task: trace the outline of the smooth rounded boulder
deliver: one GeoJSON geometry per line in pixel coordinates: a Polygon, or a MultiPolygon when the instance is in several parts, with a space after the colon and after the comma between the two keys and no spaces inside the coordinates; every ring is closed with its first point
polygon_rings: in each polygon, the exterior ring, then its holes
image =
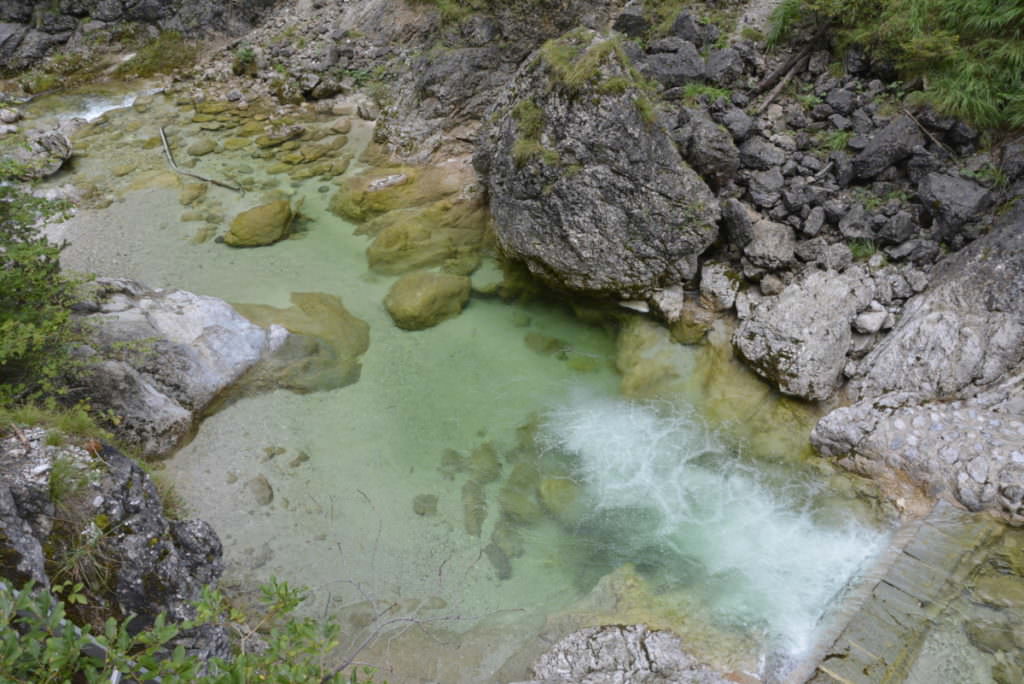
{"type": "Polygon", "coordinates": [[[468,300],[470,292],[470,281],[468,277],[449,274],[421,271],[408,274],[396,281],[385,298],[384,303],[396,326],[408,330],[419,330],[432,327],[445,320],[459,314],[468,300]]]}

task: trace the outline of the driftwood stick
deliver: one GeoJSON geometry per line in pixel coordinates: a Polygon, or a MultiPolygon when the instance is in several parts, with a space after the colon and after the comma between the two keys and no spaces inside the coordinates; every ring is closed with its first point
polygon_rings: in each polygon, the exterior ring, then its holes
{"type": "Polygon", "coordinates": [[[802,59],[793,64],[789,71],[785,75],[769,93],[763,102],[756,108],[756,113],[761,114],[775,98],[797,73],[805,69],[809,60],[809,55],[805,55],[802,59]]]}
{"type": "Polygon", "coordinates": [[[824,176],[834,165],[834,161],[829,161],[825,166],[812,177],[811,182],[813,182],[824,176]]]}
{"type": "Polygon", "coordinates": [[[180,169],[176,164],[164,131],[163,127],[160,127],[160,134],[163,145],[165,156],[171,169],[176,173],[219,186],[245,195],[244,189],[233,185],[186,171],[180,169]]]}
{"type": "Polygon", "coordinates": [[[935,137],[908,109],[904,108],[901,111],[912,120],[922,132],[949,155],[951,158],[955,156],[952,150],[935,137]]]}
{"type": "Polygon", "coordinates": [[[795,64],[808,56],[815,48],[820,46],[820,41],[830,27],[827,23],[819,27],[806,45],[797,53],[793,55],[760,82],[752,91],[752,95],[758,95],[772,88],[785,74],[789,73],[795,64]]]}

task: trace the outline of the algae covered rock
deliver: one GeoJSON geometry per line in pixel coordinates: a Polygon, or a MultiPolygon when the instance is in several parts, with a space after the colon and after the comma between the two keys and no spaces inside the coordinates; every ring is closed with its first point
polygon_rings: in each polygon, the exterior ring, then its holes
{"type": "Polygon", "coordinates": [[[356,222],[361,222],[397,209],[416,207],[434,202],[454,194],[475,180],[472,169],[465,164],[454,162],[431,167],[397,167],[376,169],[345,179],[340,188],[331,199],[330,210],[342,218],[356,222]]]}
{"type": "Polygon", "coordinates": [[[293,215],[290,203],[286,199],[273,202],[250,209],[241,213],[234,218],[224,240],[226,244],[236,247],[248,247],[269,245],[287,236],[293,215]]]}
{"type": "Polygon", "coordinates": [[[408,330],[419,330],[431,327],[460,313],[469,298],[470,290],[470,281],[468,277],[449,274],[425,272],[421,271],[409,274],[401,278],[394,284],[385,298],[384,303],[396,326],[408,330]]]}
{"type": "Polygon", "coordinates": [[[683,159],[616,38],[581,29],[550,42],[527,60],[492,111],[482,134],[474,162],[487,184],[498,244],[509,255],[524,262],[534,275],[558,288],[592,295],[634,299],[693,278],[697,272],[697,257],[717,239],[718,203],[709,187],[683,159]]]}
{"type": "Polygon", "coordinates": [[[376,233],[376,237],[367,250],[368,263],[373,270],[387,274],[399,274],[418,269],[450,263],[468,256],[477,260],[487,222],[487,213],[481,198],[467,199],[443,199],[426,206],[389,212],[369,222],[359,232],[376,233]]]}

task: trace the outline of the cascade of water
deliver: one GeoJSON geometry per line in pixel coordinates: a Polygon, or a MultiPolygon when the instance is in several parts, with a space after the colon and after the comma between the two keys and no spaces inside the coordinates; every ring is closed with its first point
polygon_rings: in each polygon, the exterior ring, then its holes
{"type": "Polygon", "coordinates": [[[814,516],[815,496],[821,489],[811,478],[796,476],[780,489],[762,471],[742,464],[720,436],[706,426],[692,410],[611,398],[593,398],[577,393],[563,406],[549,412],[540,440],[547,453],[568,455],[587,494],[590,512],[578,530],[615,561],[642,561],[634,554],[647,554],[648,572],[655,572],[661,584],[691,585],[702,594],[717,620],[765,635],[768,646],[794,657],[811,645],[814,629],[829,604],[885,542],[883,533],[855,520],[828,527],[814,516]],[[650,561],[651,549],[657,549],[657,559],[650,561]]]}

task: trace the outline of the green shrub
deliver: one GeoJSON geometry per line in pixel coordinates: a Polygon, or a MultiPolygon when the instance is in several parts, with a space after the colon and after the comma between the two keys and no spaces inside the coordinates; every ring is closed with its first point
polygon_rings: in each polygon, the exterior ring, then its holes
{"type": "Polygon", "coordinates": [[[330,659],[337,648],[340,630],[336,623],[293,616],[305,593],[273,578],[262,589],[263,614],[257,619],[226,609],[222,596],[206,588],[194,623],[169,624],[161,614],[150,628],[133,635],[128,628],[132,616],[107,618],[100,629],[72,624],[65,606],[83,600],[78,585],[63,583],[56,587],[63,595],[63,600],[28,584],[18,592],[0,580],[0,680],[44,683],[73,681],[112,682],[116,669],[125,680],[150,681],[159,680],[168,684],[242,682],[309,682],[371,684],[372,669],[347,667],[337,670],[330,659]],[[169,650],[167,643],[196,624],[227,619],[238,625],[241,639],[232,661],[211,660],[203,673],[197,660],[188,658],[181,646],[169,650]],[[254,648],[261,641],[266,648],[254,648]]]}
{"type": "Polygon", "coordinates": [[[15,181],[24,174],[24,168],[8,157],[0,160],[0,407],[34,397],[61,393],[63,377],[71,365],[67,353],[72,336],[70,324],[70,308],[76,283],[62,274],[58,258],[63,246],[54,244],[40,234],[35,223],[65,209],[67,205],[38,199],[23,191],[15,181]]]}
{"type": "Polygon", "coordinates": [[[873,56],[893,62],[905,77],[923,76],[926,81],[925,98],[938,110],[982,127],[1007,129],[1024,127],[1024,3],[1001,0],[803,0],[804,7],[835,23],[844,44],[856,43],[865,47],[873,56]]]}

